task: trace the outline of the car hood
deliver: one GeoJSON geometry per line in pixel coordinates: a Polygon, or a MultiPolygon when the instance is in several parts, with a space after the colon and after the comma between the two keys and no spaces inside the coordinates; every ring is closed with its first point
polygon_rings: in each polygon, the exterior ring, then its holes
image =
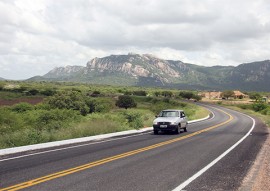
{"type": "Polygon", "coordinates": [[[154,123],[161,122],[174,122],[178,120],[180,118],[178,117],[159,117],[155,119],[154,122],[154,123]]]}

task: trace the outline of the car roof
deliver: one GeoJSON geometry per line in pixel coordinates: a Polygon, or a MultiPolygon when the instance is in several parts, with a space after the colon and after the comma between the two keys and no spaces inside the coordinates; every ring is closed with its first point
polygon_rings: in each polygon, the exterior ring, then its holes
{"type": "Polygon", "coordinates": [[[183,112],[183,110],[171,109],[167,109],[165,110],[161,110],[164,111],[178,111],[183,112]]]}

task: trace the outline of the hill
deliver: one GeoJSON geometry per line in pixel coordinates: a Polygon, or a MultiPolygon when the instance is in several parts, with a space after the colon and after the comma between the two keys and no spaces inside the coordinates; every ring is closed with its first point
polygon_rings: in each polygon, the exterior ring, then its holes
{"type": "Polygon", "coordinates": [[[52,70],[43,76],[32,79],[30,80],[69,81],[84,82],[96,84],[146,86],[161,86],[185,89],[213,90],[236,89],[251,91],[270,91],[270,62],[269,60],[244,64],[242,64],[236,67],[230,66],[218,66],[208,67],[185,63],[178,61],[160,59],[148,54],[138,55],[140,54],[130,54],[126,55],[113,55],[101,58],[95,58],[87,62],[86,66],[75,66],[59,67],[52,70]]]}

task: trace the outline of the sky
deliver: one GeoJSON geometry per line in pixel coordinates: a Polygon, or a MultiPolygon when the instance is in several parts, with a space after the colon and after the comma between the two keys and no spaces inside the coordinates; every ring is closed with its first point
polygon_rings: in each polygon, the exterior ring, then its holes
{"type": "Polygon", "coordinates": [[[71,65],[78,65],[85,66],[88,61],[96,57],[103,57],[115,54],[127,54],[131,52],[141,54],[151,54],[159,58],[165,59],[178,60],[189,63],[207,66],[220,65],[225,66],[229,65],[236,66],[243,63],[266,60],[270,59],[270,0],[0,0],[0,78],[19,80],[45,74],[56,67],[71,65]]]}

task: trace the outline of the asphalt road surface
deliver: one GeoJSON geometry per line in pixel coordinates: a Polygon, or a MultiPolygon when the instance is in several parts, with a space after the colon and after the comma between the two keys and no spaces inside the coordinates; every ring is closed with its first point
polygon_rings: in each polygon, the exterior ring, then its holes
{"type": "Polygon", "coordinates": [[[205,106],[213,112],[213,117],[205,121],[189,124],[188,131],[177,135],[170,133],[155,135],[151,132],[98,141],[70,148],[63,148],[56,151],[50,150],[46,152],[21,157],[0,159],[0,191],[7,190],[69,190],[99,190],[103,191],[154,190],[237,190],[265,140],[267,136],[266,129],[262,122],[237,112],[216,106],[205,106]]]}

